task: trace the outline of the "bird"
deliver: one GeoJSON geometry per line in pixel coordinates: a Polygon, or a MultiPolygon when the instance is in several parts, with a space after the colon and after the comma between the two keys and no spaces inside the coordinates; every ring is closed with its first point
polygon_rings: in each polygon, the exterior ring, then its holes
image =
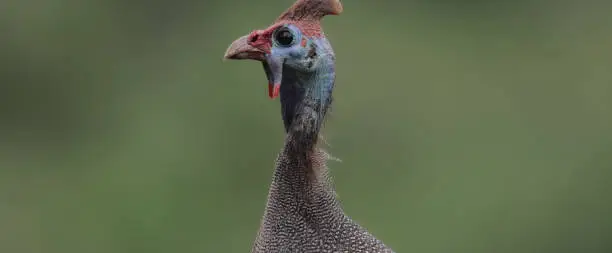
{"type": "Polygon", "coordinates": [[[268,96],[273,99],[280,96],[281,115],[286,135],[283,146],[275,161],[275,167],[268,193],[266,206],[256,237],[252,245],[251,253],[326,253],[339,252],[362,253],[395,253],[392,249],[347,215],[340,204],[331,180],[326,162],[331,159],[330,155],[319,146],[321,129],[331,104],[336,75],[335,70],[335,54],[321,27],[322,17],[330,15],[340,15],[344,9],[340,0],[298,0],[277,18],[273,24],[264,29],[256,30],[233,41],[225,52],[224,59],[235,60],[252,60],[261,62],[268,81],[268,96]]]}

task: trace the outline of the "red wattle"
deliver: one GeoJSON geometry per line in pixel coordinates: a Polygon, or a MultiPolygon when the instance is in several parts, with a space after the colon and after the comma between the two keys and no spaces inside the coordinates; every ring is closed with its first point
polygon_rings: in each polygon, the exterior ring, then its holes
{"type": "Polygon", "coordinates": [[[269,96],[272,100],[273,99],[279,96],[280,90],[280,84],[275,84],[269,83],[269,96]]]}

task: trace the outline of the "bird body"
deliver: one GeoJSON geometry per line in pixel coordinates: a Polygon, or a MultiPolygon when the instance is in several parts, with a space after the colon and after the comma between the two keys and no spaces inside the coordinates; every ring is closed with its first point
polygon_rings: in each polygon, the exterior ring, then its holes
{"type": "Polygon", "coordinates": [[[394,252],[377,239],[345,214],[337,199],[327,173],[327,168],[325,164],[328,158],[327,154],[319,149],[313,151],[304,159],[295,159],[289,150],[292,142],[291,137],[287,137],[288,144],[279,155],[276,162],[276,168],[270,188],[266,208],[258,234],[253,246],[252,253],[275,252],[323,253],[340,252],[370,252],[374,253],[383,252],[394,252]]]}
{"type": "Polygon", "coordinates": [[[393,253],[392,250],[345,214],[339,202],[328,174],[326,163],[330,157],[318,146],[319,136],[326,114],[331,103],[335,79],[335,56],[330,43],[325,37],[320,24],[321,18],[326,15],[338,15],[343,10],[339,0],[298,0],[295,4],[282,14],[273,25],[263,30],[256,30],[247,36],[242,36],[231,44],[224,57],[228,59],[248,59],[261,61],[269,83],[269,96],[274,98],[280,95],[281,113],[286,133],[284,145],[276,160],[275,168],[264,214],[251,253],[329,253],[333,252],[370,253],[393,253]]]}

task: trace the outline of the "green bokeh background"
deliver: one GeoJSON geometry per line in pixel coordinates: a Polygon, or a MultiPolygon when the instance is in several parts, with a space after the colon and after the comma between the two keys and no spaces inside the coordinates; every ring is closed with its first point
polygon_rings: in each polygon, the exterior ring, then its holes
{"type": "MultiPolygon", "coordinates": [[[[449,0],[391,1],[346,1],[343,15],[325,18],[324,25],[337,54],[336,100],[325,131],[330,153],[343,161],[330,163],[339,195],[348,214],[399,252],[439,253],[454,252],[477,253],[612,253],[612,14],[612,5],[601,1],[453,1],[449,0]]],[[[0,10],[0,253],[249,252],[262,214],[274,160],[284,140],[278,102],[268,100],[265,75],[259,64],[246,61],[222,62],[222,54],[233,39],[271,23],[293,1],[206,1],[1,0],[0,10]]]]}

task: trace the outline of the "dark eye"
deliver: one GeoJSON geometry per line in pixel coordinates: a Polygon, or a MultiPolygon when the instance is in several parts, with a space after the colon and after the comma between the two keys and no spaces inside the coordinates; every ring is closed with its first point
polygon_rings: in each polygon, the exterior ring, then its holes
{"type": "Polygon", "coordinates": [[[275,39],[279,45],[284,46],[288,46],[292,44],[294,40],[294,37],[292,33],[288,28],[284,27],[283,27],[276,31],[275,35],[275,39]]]}

